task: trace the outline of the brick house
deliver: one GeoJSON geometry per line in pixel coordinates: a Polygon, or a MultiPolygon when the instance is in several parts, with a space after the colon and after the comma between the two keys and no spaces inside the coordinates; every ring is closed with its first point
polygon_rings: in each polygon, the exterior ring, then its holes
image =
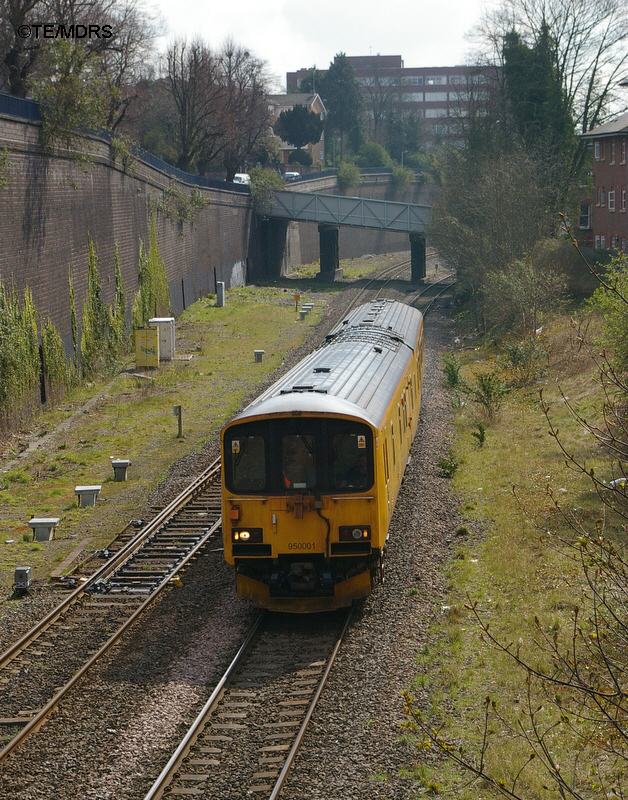
{"type": "Polygon", "coordinates": [[[593,196],[591,204],[581,202],[580,229],[590,228],[592,243],[596,249],[619,250],[628,254],[628,112],[613,120],[604,124],[581,136],[591,142],[593,149],[593,196]]]}
{"type": "MultiPolygon", "coordinates": [[[[321,120],[326,117],[326,109],[322,100],[318,94],[291,93],[282,95],[268,95],[268,104],[271,115],[270,126],[273,127],[280,114],[284,111],[292,110],[297,105],[301,105],[320,116],[321,120]]],[[[323,133],[318,143],[308,144],[302,149],[306,151],[312,156],[313,164],[323,165],[325,161],[325,146],[323,133]]],[[[288,165],[290,154],[298,148],[280,139],[281,164],[288,165]]]]}

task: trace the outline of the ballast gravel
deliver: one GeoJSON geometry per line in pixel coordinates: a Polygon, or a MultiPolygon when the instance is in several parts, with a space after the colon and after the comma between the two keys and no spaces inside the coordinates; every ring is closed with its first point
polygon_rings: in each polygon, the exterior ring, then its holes
{"type": "MultiPolygon", "coordinates": [[[[440,475],[439,458],[447,455],[453,417],[442,383],[441,356],[452,347],[455,334],[446,313],[436,308],[426,318],[426,359],[420,424],[390,530],[385,583],[354,610],[351,627],[281,795],[282,800],[353,800],[410,798],[420,788],[409,775],[419,756],[403,739],[403,690],[409,688],[416,673],[414,657],[427,642],[429,622],[439,613],[445,590],[443,572],[450,559],[459,520],[458,503],[447,479],[440,475]]],[[[250,603],[235,598],[233,575],[216,543],[215,549],[196,559],[186,572],[181,586],[173,586],[56,709],[51,719],[0,767],[0,798],[68,800],[93,799],[142,800],[234,655],[257,613],[250,603]]],[[[164,505],[219,452],[216,440],[203,451],[174,464],[168,480],[153,492],[146,505],[164,505]]],[[[316,344],[341,315],[347,293],[334,304],[313,338],[282,365],[285,371],[316,344]]],[[[0,646],[5,646],[22,632],[25,623],[9,614],[1,621],[0,646]]],[[[51,601],[45,592],[23,605],[32,621],[47,611],[51,601]]],[[[244,798],[247,788],[234,786],[230,798],[244,798]]]]}

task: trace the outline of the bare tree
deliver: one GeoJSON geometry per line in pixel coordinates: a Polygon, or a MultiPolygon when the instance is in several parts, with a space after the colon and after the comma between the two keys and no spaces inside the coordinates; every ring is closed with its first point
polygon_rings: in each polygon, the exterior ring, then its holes
{"type": "Polygon", "coordinates": [[[191,43],[176,41],[169,48],[166,54],[167,70],[167,84],[176,108],[176,119],[177,167],[187,171],[202,153],[208,153],[213,157],[221,148],[224,131],[223,122],[223,109],[225,94],[223,83],[219,79],[219,70],[217,61],[210,51],[200,40],[191,43]]]}
{"type": "Polygon", "coordinates": [[[110,23],[115,31],[115,41],[102,52],[97,65],[106,87],[107,95],[107,127],[114,130],[120,125],[130,106],[138,98],[138,86],[154,73],[154,40],[162,31],[162,23],[136,1],[132,0],[125,5],[111,9],[110,23]]]}
{"type": "Polygon", "coordinates": [[[231,180],[240,167],[244,165],[247,159],[267,133],[271,114],[266,101],[268,82],[264,63],[256,58],[247,50],[231,41],[227,41],[217,57],[219,80],[224,92],[222,105],[223,135],[224,144],[221,150],[221,159],[227,173],[226,179],[231,180]]]}
{"type": "Polygon", "coordinates": [[[366,131],[368,140],[385,145],[384,126],[385,119],[394,113],[399,113],[403,96],[400,86],[401,79],[399,74],[393,74],[395,70],[382,68],[374,62],[369,65],[369,75],[359,79],[363,87],[364,108],[366,120],[366,131]]]}

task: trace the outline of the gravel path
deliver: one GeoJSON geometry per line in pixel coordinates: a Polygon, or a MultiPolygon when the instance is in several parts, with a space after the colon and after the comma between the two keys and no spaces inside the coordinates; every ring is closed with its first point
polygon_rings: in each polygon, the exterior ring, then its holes
{"type": "MultiPolygon", "coordinates": [[[[426,319],[427,355],[420,426],[392,525],[385,584],[356,610],[351,631],[281,797],[287,800],[352,798],[409,798],[417,786],[401,774],[416,761],[416,752],[400,742],[403,707],[400,692],[409,686],[415,674],[414,656],[426,641],[429,621],[440,610],[444,588],[443,569],[450,557],[450,544],[458,523],[457,502],[446,479],[439,476],[438,459],[447,452],[447,435],[452,432],[450,411],[441,382],[440,357],[453,340],[452,324],[438,309],[426,319]]],[[[102,664],[64,702],[50,721],[0,769],[0,797],[76,800],[82,798],[141,800],[227,665],[257,612],[250,604],[235,599],[233,574],[218,551],[198,558],[185,573],[182,587],[173,586],[102,664]]],[[[187,457],[173,467],[169,480],[155,490],[148,502],[162,505],[218,451],[216,441],[202,453],[187,457]]],[[[320,339],[343,311],[333,308],[314,336],[320,339]]],[[[318,342],[312,339],[282,367],[284,371],[318,342]]]]}

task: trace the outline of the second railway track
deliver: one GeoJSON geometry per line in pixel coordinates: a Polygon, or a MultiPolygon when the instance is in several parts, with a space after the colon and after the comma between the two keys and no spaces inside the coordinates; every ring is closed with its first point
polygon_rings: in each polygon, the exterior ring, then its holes
{"type": "Polygon", "coordinates": [[[0,725],[4,730],[5,747],[0,751],[0,763],[16,749],[25,738],[39,727],[62,698],[76,683],[110,648],[207,541],[220,532],[220,464],[216,461],[174,500],[98,568],[87,575],[77,573],[74,577],[77,587],[58,607],[0,656],[0,725]]]}

